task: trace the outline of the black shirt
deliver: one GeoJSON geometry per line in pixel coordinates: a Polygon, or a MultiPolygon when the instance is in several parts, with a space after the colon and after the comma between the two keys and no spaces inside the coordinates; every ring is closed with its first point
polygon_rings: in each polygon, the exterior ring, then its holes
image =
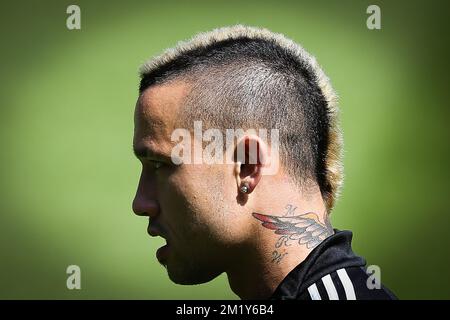
{"type": "Polygon", "coordinates": [[[293,300],[378,300],[382,299],[386,300],[397,299],[394,294],[381,284],[376,286],[376,281],[372,281],[371,273],[367,274],[366,263],[365,259],[354,254],[351,247],[352,233],[349,231],[343,231],[335,230],[335,234],[327,238],[321,243],[308,255],[306,259],[302,262],[289,273],[279,285],[273,294],[270,299],[293,300]]]}

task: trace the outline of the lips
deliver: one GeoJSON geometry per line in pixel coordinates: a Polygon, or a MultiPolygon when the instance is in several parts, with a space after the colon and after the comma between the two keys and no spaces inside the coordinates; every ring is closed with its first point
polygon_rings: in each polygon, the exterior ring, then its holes
{"type": "Polygon", "coordinates": [[[157,229],[153,226],[149,225],[147,229],[148,234],[153,237],[160,236],[164,238],[164,237],[158,229],[157,229]]]}
{"type": "Polygon", "coordinates": [[[158,261],[162,262],[166,261],[168,256],[169,248],[168,244],[165,245],[159,248],[156,252],[156,257],[158,260],[158,261]]]}
{"type": "MultiPolygon", "coordinates": [[[[168,257],[169,247],[168,243],[165,244],[165,245],[159,248],[156,252],[156,257],[161,263],[165,261],[168,257]]],[[[147,231],[150,236],[155,237],[159,236],[166,240],[167,241],[166,237],[153,225],[148,225],[147,231]]]]}

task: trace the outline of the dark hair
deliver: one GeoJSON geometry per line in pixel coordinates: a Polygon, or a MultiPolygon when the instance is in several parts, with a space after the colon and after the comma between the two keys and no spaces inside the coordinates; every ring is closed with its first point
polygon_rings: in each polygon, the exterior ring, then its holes
{"type": "Polygon", "coordinates": [[[335,187],[329,179],[329,172],[327,166],[327,158],[330,147],[330,128],[332,124],[327,100],[320,86],[317,71],[308,59],[300,59],[290,47],[282,46],[277,39],[264,37],[248,37],[244,35],[236,38],[226,38],[221,41],[212,41],[207,44],[193,46],[179,52],[174,56],[142,73],[139,90],[140,94],[150,86],[176,80],[186,80],[191,86],[183,111],[182,123],[192,125],[194,120],[202,120],[207,126],[221,129],[234,128],[248,129],[253,128],[279,129],[279,143],[281,163],[287,172],[301,185],[307,180],[311,179],[317,182],[330,209],[333,199],[335,187]]]}

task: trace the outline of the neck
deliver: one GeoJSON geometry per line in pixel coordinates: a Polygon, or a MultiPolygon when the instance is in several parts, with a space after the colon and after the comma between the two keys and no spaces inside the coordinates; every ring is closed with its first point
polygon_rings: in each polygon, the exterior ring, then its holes
{"type": "Polygon", "coordinates": [[[306,258],[311,250],[277,250],[272,243],[272,250],[266,250],[254,251],[254,254],[250,255],[248,253],[240,259],[235,268],[233,268],[227,271],[228,280],[232,291],[244,300],[261,299],[268,299],[273,294],[277,287],[283,280],[287,274],[306,258]],[[278,263],[276,259],[280,259],[278,263]]]}
{"type": "Polygon", "coordinates": [[[252,217],[251,226],[251,239],[235,256],[235,263],[226,271],[231,289],[242,299],[268,299],[291,270],[301,263],[317,245],[333,233],[322,201],[302,207],[289,204],[279,205],[277,210],[255,210],[248,214],[252,217]]]}

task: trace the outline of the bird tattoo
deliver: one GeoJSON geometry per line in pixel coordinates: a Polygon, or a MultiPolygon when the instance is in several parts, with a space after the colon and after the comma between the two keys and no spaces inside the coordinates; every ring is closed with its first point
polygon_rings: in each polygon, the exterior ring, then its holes
{"type": "Polygon", "coordinates": [[[253,217],[262,222],[262,226],[266,228],[274,231],[274,233],[281,236],[276,245],[277,248],[284,244],[288,247],[292,241],[294,241],[301,245],[305,245],[308,249],[316,247],[319,244],[329,236],[333,234],[331,226],[320,223],[316,214],[311,212],[296,216],[285,216],[281,217],[269,215],[266,215],[254,212],[253,217]]]}

